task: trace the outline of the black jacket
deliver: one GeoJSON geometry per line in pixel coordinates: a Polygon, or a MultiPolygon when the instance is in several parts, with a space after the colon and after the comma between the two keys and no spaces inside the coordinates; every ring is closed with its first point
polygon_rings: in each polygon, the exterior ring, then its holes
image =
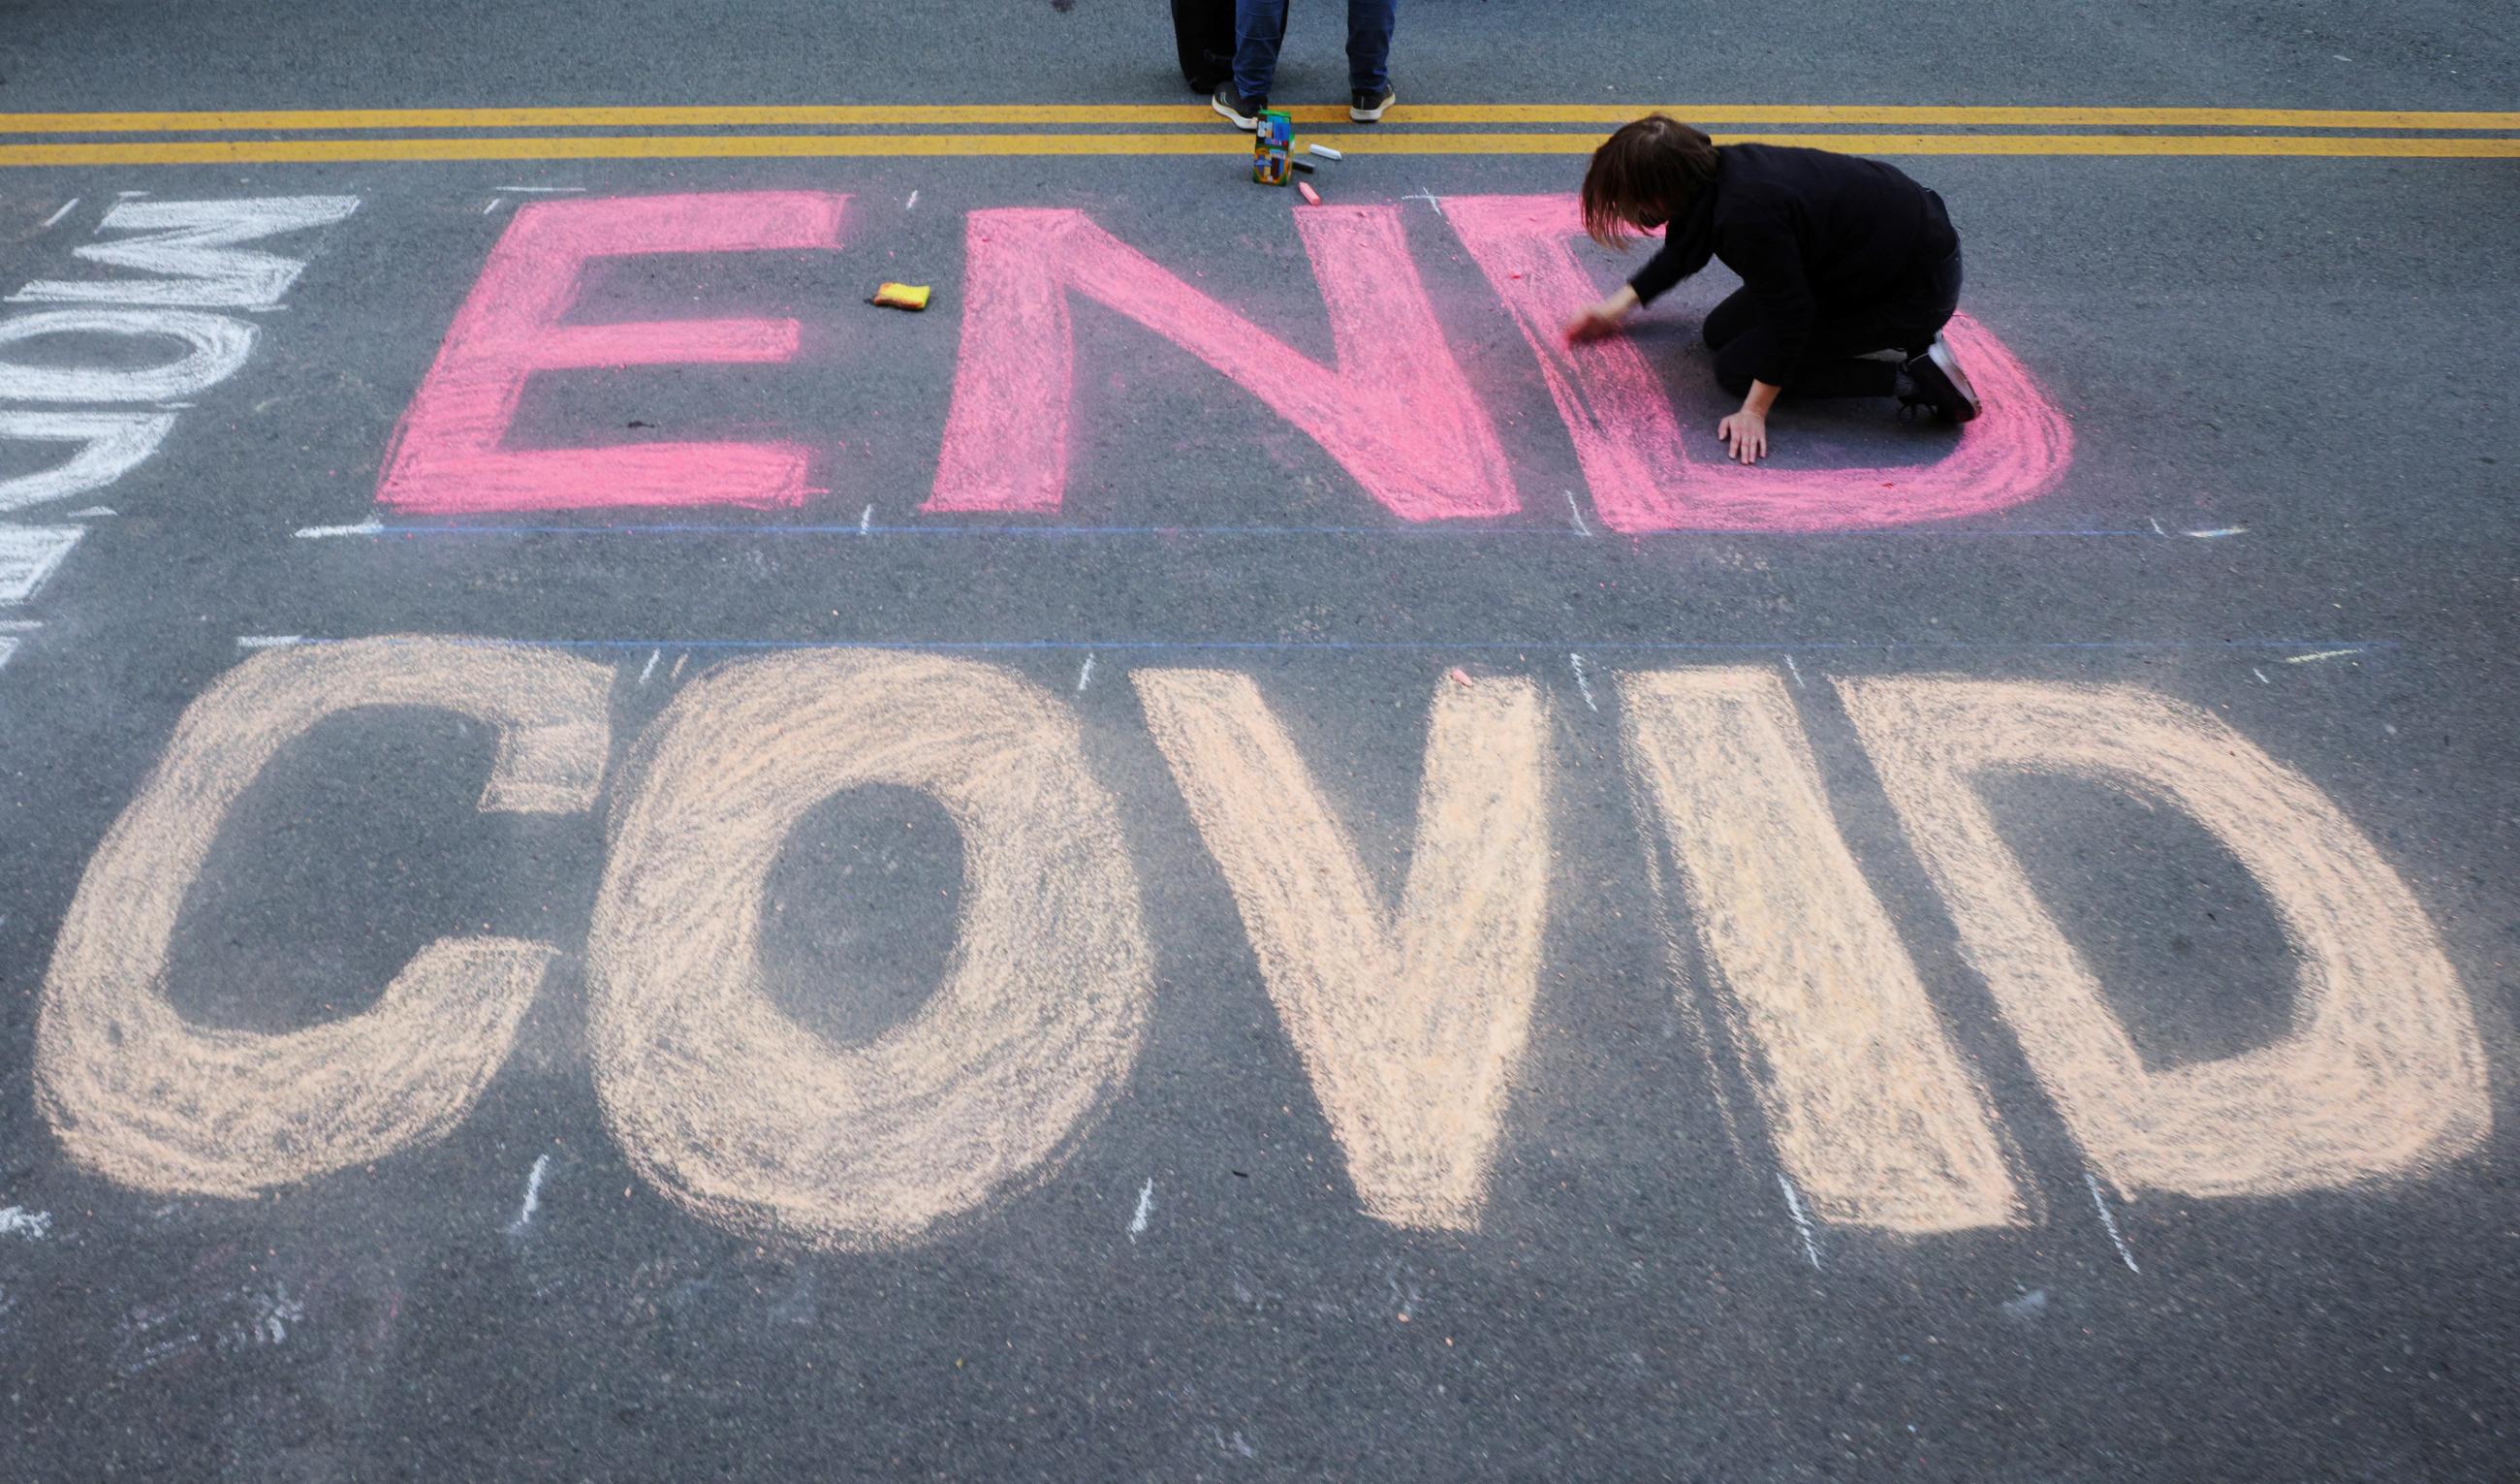
{"type": "Polygon", "coordinates": [[[1719,147],[1716,177],[1684,218],[1670,224],[1664,245],[1630,282],[1641,300],[1649,301],[1717,257],[1740,276],[1773,333],[1753,376],[1781,386],[1801,360],[1812,327],[1821,317],[1886,299],[1957,250],[1958,241],[1937,198],[1896,168],[1882,162],[1810,149],[1743,144],[1719,147]]]}

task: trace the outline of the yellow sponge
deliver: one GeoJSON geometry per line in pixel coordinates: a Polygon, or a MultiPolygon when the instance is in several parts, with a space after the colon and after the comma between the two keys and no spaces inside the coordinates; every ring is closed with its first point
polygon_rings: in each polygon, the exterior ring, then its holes
{"type": "Polygon", "coordinates": [[[923,310],[928,304],[931,292],[930,286],[917,286],[888,282],[880,284],[876,293],[867,301],[872,304],[913,311],[923,310]]]}

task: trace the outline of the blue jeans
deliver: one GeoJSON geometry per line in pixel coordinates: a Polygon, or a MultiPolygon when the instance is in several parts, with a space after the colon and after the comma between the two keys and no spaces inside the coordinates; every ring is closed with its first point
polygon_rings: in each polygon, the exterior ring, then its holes
{"type": "MultiPolygon", "coordinates": [[[[1240,96],[1246,99],[1268,98],[1287,21],[1288,0],[1236,0],[1237,49],[1234,61],[1234,83],[1240,96]]],[[[1388,57],[1395,24],[1397,0],[1348,0],[1350,87],[1353,92],[1379,94],[1388,84],[1388,57]]]]}

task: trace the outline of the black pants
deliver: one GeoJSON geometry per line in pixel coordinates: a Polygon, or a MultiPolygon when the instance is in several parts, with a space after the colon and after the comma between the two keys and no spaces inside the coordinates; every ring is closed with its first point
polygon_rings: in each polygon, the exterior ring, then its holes
{"type": "MultiPolygon", "coordinates": [[[[1948,259],[1919,274],[1877,302],[1859,306],[1824,306],[1783,394],[1789,399],[1893,395],[1896,384],[1897,363],[1865,357],[1886,350],[1919,354],[1949,321],[1957,308],[1962,274],[1961,255],[1957,246],[1948,259]]],[[[1759,319],[1758,306],[1745,289],[1727,297],[1708,314],[1701,331],[1714,354],[1716,381],[1730,395],[1746,397],[1753,380],[1753,368],[1764,360],[1771,329],[1759,319]]]]}
{"type": "Polygon", "coordinates": [[[1178,57],[1185,79],[1192,90],[1205,94],[1232,78],[1237,37],[1234,0],[1170,0],[1176,33],[1178,57]]]}

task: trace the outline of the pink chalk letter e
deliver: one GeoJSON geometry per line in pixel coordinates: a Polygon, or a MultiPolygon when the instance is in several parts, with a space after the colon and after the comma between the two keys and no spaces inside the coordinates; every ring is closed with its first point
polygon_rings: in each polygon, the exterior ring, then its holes
{"type": "Polygon", "coordinates": [[[1483,409],[1450,352],[1409,251],[1396,207],[1329,206],[1301,209],[1294,219],[1326,301],[1335,355],[1335,370],[1307,358],[1113,237],[1077,210],[1014,208],[970,213],[963,341],[930,511],[1056,513],[1064,498],[1073,416],[1074,351],[1067,300],[1078,293],[1150,330],[1223,374],[1316,441],[1378,503],[1408,521],[1502,516],[1519,509],[1506,457],[1483,409]]]}
{"type": "Polygon", "coordinates": [[[496,247],[401,422],[380,487],[380,502],[400,511],[437,515],[671,505],[795,506],[806,493],[808,451],[799,444],[771,442],[657,443],[530,450],[501,447],[530,377],[539,372],[666,365],[780,362],[795,355],[800,332],[792,319],[743,319],[565,325],[589,259],[646,254],[835,248],[845,196],[803,192],[761,192],[553,202],[523,206],[496,247]]]}
{"type": "Polygon", "coordinates": [[[1955,317],[1944,333],[1965,363],[1988,410],[1963,429],[1954,450],[1931,466],[1813,471],[1740,467],[1720,457],[1694,461],[1685,453],[1677,415],[1640,348],[1624,337],[1570,350],[1557,330],[1560,318],[1599,293],[1571,245],[1582,232],[1574,196],[1448,197],[1444,211],[1487,280],[1505,302],[1539,359],[1604,524],[1628,533],[1679,530],[1814,531],[1887,526],[1958,517],[2003,509],[2044,495],[2060,480],[2072,457],[2070,425],[2000,339],[1965,315],[1955,317]]]}

